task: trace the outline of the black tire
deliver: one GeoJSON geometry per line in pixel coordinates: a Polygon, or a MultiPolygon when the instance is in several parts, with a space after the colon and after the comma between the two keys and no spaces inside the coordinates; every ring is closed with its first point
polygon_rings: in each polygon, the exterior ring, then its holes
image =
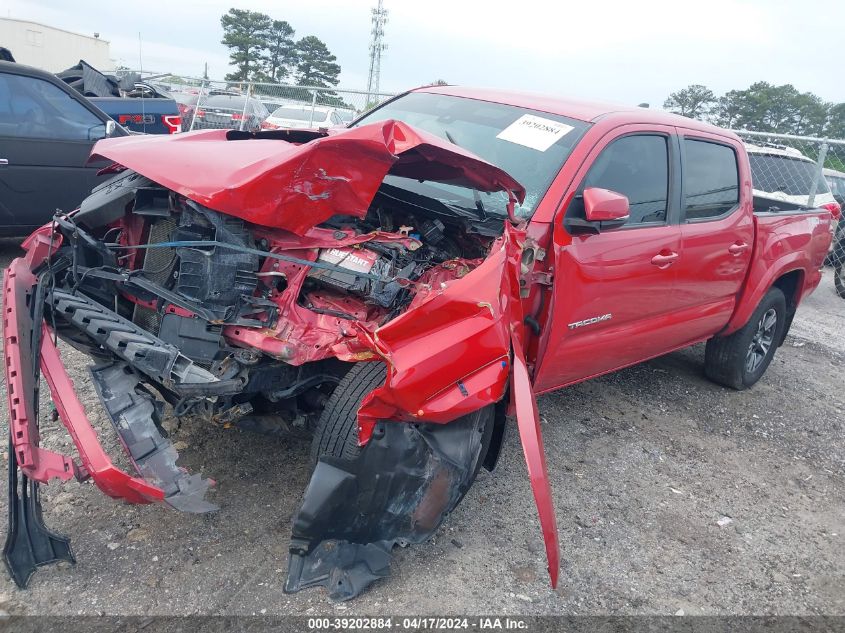
{"type": "MultiPolygon", "coordinates": [[[[357,412],[364,397],[372,390],[384,384],[386,377],[386,365],[378,362],[359,362],[354,365],[339,383],[329,398],[320,418],[312,441],[311,456],[315,464],[323,455],[349,460],[356,458],[362,450],[358,445],[357,420],[357,412]]],[[[494,404],[466,416],[480,415],[480,431],[483,435],[481,442],[481,449],[469,483],[474,480],[483,463],[491,442],[494,426],[494,404]]]]}
{"type": "Polygon", "coordinates": [[[321,415],[313,438],[311,454],[314,463],[322,456],[329,456],[351,460],[358,456],[360,449],[358,445],[357,422],[357,412],[364,397],[372,390],[384,384],[386,377],[386,365],[379,362],[360,362],[353,365],[331,394],[321,415]]]}
{"type": "Polygon", "coordinates": [[[763,298],[745,326],[736,332],[726,337],[714,337],[707,342],[705,353],[705,375],[711,380],[719,384],[741,390],[751,386],[759,380],[767,369],[782,338],[786,320],[786,301],[783,292],[778,288],[771,288],[763,298]],[[770,322],[774,315],[775,322],[770,322]]]}
{"type": "Polygon", "coordinates": [[[839,263],[834,269],[834,281],[836,292],[841,298],[845,299],[845,263],[839,263]]]}

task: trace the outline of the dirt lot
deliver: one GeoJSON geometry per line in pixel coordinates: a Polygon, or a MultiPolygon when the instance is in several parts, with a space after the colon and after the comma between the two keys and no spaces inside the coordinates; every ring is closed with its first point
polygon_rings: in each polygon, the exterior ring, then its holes
{"type": "MultiPolygon", "coordinates": [[[[845,303],[834,294],[830,275],[799,312],[793,331],[763,380],[754,389],[739,394],[716,386],[702,378],[702,345],[541,398],[540,405],[563,551],[561,584],[555,592],[549,588],[542,543],[517,434],[510,432],[497,472],[482,474],[468,496],[429,543],[396,551],[391,575],[353,602],[333,606],[320,588],[289,596],[282,593],[290,522],[309,476],[307,441],[272,438],[187,424],[175,433],[185,464],[219,481],[213,498],[223,509],[210,516],[183,515],[162,507],[118,505],[88,483],[43,486],[47,524],[71,536],[78,563],[42,569],[24,593],[1,574],[0,609],[14,614],[458,614],[471,613],[556,614],[808,614],[845,614],[845,459],[843,378],[845,303]],[[733,520],[728,526],[716,524],[725,516],[733,520]]],[[[87,377],[85,357],[65,348],[64,358],[114,457],[118,447],[87,377]]],[[[48,420],[44,425],[45,445],[58,450],[70,446],[68,436],[48,420]]],[[[16,255],[14,242],[0,242],[0,266],[16,255]]],[[[4,392],[2,411],[3,434],[7,424],[4,392]]]]}

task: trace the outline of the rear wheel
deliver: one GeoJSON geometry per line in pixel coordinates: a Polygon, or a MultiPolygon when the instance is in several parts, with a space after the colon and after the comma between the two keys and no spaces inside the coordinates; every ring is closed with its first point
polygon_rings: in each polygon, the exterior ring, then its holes
{"type": "Polygon", "coordinates": [[[777,288],[773,288],[768,291],[747,323],[740,330],[726,337],[714,337],[707,342],[705,354],[705,374],[714,382],[740,390],[750,387],[760,379],[768,367],[781,340],[786,319],[786,301],[783,292],[777,288]]]}

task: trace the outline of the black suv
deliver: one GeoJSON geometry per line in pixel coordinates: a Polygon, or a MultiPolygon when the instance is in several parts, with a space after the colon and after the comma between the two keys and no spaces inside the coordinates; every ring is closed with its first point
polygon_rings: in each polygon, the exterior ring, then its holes
{"type": "Polygon", "coordinates": [[[50,220],[57,209],[68,211],[74,210],[98,183],[97,170],[105,165],[85,166],[94,142],[108,136],[122,136],[129,133],[56,76],[34,68],[0,60],[0,236],[24,236],[50,220]]]}

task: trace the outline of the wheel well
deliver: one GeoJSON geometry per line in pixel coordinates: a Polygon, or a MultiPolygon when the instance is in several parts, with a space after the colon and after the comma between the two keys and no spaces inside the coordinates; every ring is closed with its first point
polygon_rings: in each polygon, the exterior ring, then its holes
{"type": "Polygon", "coordinates": [[[784,274],[777,279],[771,286],[776,287],[782,291],[786,299],[787,310],[785,327],[778,345],[782,345],[791,326],[796,311],[799,298],[799,291],[803,284],[803,273],[799,270],[795,270],[784,274]]]}

